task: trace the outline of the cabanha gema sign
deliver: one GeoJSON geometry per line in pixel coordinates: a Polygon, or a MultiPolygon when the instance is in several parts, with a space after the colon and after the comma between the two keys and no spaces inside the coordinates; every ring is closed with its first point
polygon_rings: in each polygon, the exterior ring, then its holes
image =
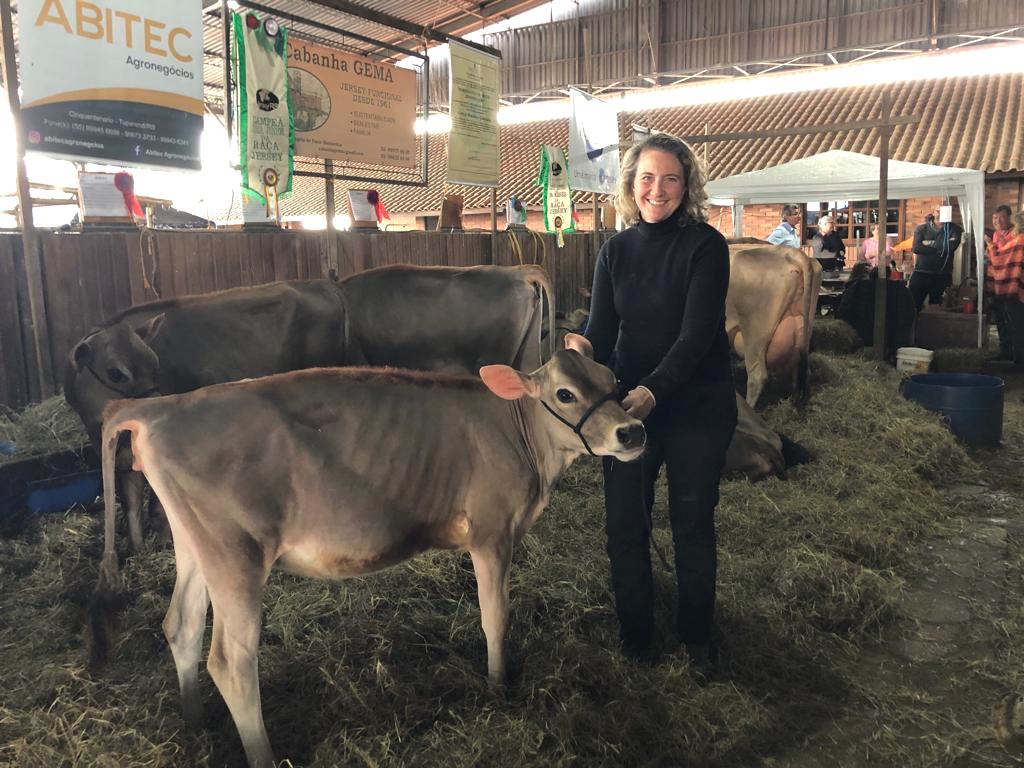
{"type": "Polygon", "coordinates": [[[416,141],[414,129],[416,113],[416,73],[410,70],[309,42],[295,37],[288,37],[289,85],[295,132],[295,155],[322,158],[355,163],[405,168],[416,168],[416,141]]]}
{"type": "Polygon", "coordinates": [[[23,126],[26,149],[65,157],[133,166],[200,169],[200,139],[203,126],[203,101],[202,0],[20,0],[18,7],[23,126]]]}

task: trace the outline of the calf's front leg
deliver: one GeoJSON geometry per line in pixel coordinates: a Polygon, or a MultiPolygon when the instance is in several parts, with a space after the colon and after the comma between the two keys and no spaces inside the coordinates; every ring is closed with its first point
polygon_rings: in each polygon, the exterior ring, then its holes
{"type": "Polygon", "coordinates": [[[506,667],[504,653],[504,643],[508,622],[509,594],[509,581],[512,545],[510,540],[492,542],[486,547],[469,551],[476,575],[482,627],[486,637],[488,656],[488,675],[492,687],[503,687],[506,680],[506,667]]]}

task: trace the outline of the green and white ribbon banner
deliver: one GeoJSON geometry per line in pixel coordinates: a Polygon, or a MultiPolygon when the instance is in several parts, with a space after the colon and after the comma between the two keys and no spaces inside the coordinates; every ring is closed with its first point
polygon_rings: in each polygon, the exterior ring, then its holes
{"type": "Polygon", "coordinates": [[[242,14],[232,14],[237,58],[236,76],[238,87],[239,140],[242,187],[267,203],[266,193],[274,189],[278,198],[291,193],[294,158],[294,128],[289,93],[286,53],[287,31],[271,18],[261,18],[250,11],[242,14]]]}
{"type": "Polygon", "coordinates": [[[573,226],[571,192],[567,165],[564,154],[561,148],[549,145],[541,145],[540,169],[536,182],[537,186],[543,187],[544,219],[545,228],[549,232],[573,232],[573,226]]]}

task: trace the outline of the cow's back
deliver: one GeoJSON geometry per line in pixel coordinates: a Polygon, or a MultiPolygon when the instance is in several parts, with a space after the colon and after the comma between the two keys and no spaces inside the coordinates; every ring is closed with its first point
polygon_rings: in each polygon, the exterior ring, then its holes
{"type": "Polygon", "coordinates": [[[312,367],[346,364],[345,317],[341,294],[330,280],[283,282],[195,297],[166,308],[160,331],[148,342],[160,359],[161,391],[167,393],[185,392],[202,386],[312,367]]]}
{"type": "Polygon", "coordinates": [[[528,269],[493,267],[454,268],[397,266],[372,270],[354,275],[342,282],[350,323],[351,340],[367,364],[456,373],[474,373],[482,366],[492,364],[516,364],[532,335],[539,336],[540,302],[534,273],[528,269]]]}

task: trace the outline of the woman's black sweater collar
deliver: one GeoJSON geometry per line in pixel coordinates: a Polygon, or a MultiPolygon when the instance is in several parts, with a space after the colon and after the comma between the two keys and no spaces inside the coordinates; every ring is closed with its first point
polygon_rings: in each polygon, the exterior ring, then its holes
{"type": "Polygon", "coordinates": [[[682,232],[683,226],[677,213],[661,221],[653,223],[646,222],[642,218],[637,221],[637,229],[644,238],[654,240],[666,239],[674,236],[682,232]]]}

